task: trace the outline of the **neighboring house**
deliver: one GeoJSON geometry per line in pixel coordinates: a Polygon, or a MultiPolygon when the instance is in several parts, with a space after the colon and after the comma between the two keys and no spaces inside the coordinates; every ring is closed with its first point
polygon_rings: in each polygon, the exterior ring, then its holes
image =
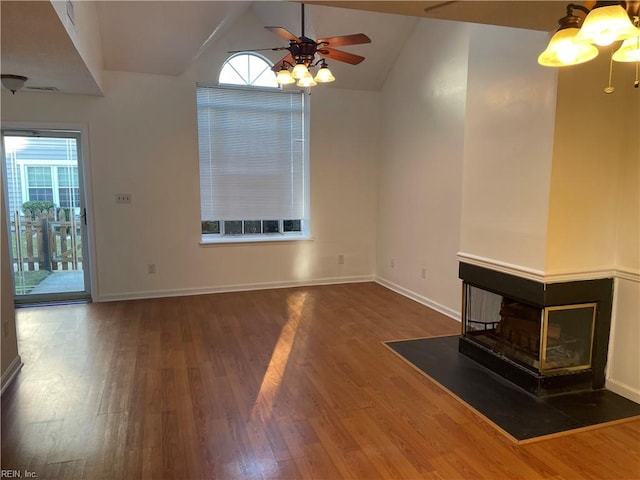
{"type": "Polygon", "coordinates": [[[75,139],[55,138],[6,137],[5,142],[6,155],[7,195],[9,210],[13,216],[17,210],[22,215],[22,204],[27,201],[49,201],[58,207],[79,209],[79,184],[78,179],[77,152],[75,139]]]}

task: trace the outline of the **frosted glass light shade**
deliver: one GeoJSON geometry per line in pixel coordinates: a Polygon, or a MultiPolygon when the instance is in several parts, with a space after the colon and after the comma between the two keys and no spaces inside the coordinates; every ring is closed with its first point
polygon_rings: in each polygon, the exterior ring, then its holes
{"type": "Polygon", "coordinates": [[[4,87],[9,90],[14,94],[23,87],[28,78],[24,76],[19,75],[7,74],[3,74],[1,77],[1,82],[4,87]]]}
{"type": "Polygon", "coordinates": [[[613,55],[613,60],[619,62],[640,62],[640,29],[636,29],[638,30],[638,35],[634,38],[630,38],[625,40],[621,46],[613,55]]]}
{"type": "Polygon", "coordinates": [[[284,85],[294,83],[295,81],[290,72],[286,69],[281,69],[278,73],[276,77],[276,80],[279,84],[284,85]]]}
{"type": "Polygon", "coordinates": [[[556,67],[574,65],[586,62],[596,57],[600,51],[594,46],[587,43],[579,43],[575,40],[579,30],[578,28],[566,28],[558,31],[554,34],[545,50],[538,56],[538,63],[543,66],[556,67]]]}
{"type": "Polygon", "coordinates": [[[606,46],[616,41],[624,40],[633,37],[637,34],[637,29],[631,21],[625,9],[619,5],[608,5],[610,6],[597,7],[590,11],[586,17],[581,28],[576,38],[576,42],[595,44],[601,46],[606,46]]]}
{"type": "Polygon", "coordinates": [[[329,69],[328,67],[323,67],[318,70],[314,81],[322,83],[327,83],[335,81],[335,78],[332,73],[329,69]]]}
{"type": "Polygon", "coordinates": [[[296,85],[299,87],[309,87],[316,86],[317,84],[310,72],[309,73],[308,70],[306,75],[299,79],[296,85]]]}
{"type": "Polygon", "coordinates": [[[291,73],[291,74],[293,78],[298,80],[302,78],[307,74],[309,74],[308,68],[302,63],[297,63],[294,67],[291,73]]]}

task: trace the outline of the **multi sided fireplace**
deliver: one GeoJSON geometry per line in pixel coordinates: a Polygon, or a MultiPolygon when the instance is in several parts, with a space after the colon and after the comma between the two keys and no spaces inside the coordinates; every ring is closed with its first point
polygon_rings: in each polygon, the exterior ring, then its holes
{"type": "Polygon", "coordinates": [[[460,263],[460,276],[463,280],[463,332],[459,344],[459,351],[529,391],[540,396],[563,392],[603,388],[608,345],[613,285],[612,279],[606,279],[552,283],[543,283],[469,264],[460,263]]]}

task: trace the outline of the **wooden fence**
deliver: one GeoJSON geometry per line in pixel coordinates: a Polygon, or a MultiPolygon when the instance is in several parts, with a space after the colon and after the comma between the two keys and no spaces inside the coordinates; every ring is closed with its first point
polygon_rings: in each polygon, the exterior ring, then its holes
{"type": "Polygon", "coordinates": [[[52,208],[46,212],[37,210],[33,213],[25,213],[23,217],[16,211],[13,216],[10,226],[14,271],[55,270],[82,270],[82,237],[80,220],[73,215],[67,220],[65,210],[52,208]]]}

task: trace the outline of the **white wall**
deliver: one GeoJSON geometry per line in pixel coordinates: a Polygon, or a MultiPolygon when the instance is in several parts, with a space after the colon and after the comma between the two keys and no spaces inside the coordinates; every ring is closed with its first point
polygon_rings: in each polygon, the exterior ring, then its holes
{"type": "MultiPolygon", "coordinates": [[[[195,81],[209,82],[216,79],[227,49],[224,43],[215,52],[202,54],[194,68],[182,77],[175,77],[115,72],[104,72],[105,98],[85,97],[23,92],[16,96],[2,95],[2,118],[5,125],[12,121],[85,124],[88,130],[93,214],[89,223],[96,242],[94,298],[102,300],[208,292],[321,282],[336,282],[372,280],[375,267],[376,168],[379,149],[379,93],[334,89],[324,93],[319,86],[311,97],[311,189],[312,241],[269,244],[200,246],[200,233],[197,132],[196,125],[195,81]],[[116,193],[131,193],[131,205],[115,204],[116,193]],[[148,263],[156,263],[157,274],[147,274],[148,263]],[[345,263],[338,265],[338,255],[344,255],[345,263]]],[[[255,20],[248,14],[229,35],[242,39],[253,26],[255,20]]]]}
{"type": "Polygon", "coordinates": [[[546,270],[550,274],[561,274],[605,270],[621,267],[640,273],[638,238],[640,218],[638,194],[640,153],[638,134],[640,130],[640,97],[632,85],[634,69],[632,64],[614,64],[615,93],[606,96],[602,90],[607,81],[609,63],[607,55],[601,55],[592,62],[562,71],[559,78],[555,141],[553,156],[553,169],[550,197],[548,249],[546,270]]]}
{"type": "Polygon", "coordinates": [[[606,387],[611,390],[635,401],[640,404],[640,355],[638,347],[640,343],[640,281],[636,278],[631,279],[619,277],[615,281],[614,311],[608,360],[606,387]]]}
{"type": "Polygon", "coordinates": [[[543,69],[533,61],[548,39],[545,33],[514,29],[429,20],[421,20],[406,44],[383,90],[384,153],[379,172],[378,275],[384,284],[458,318],[460,307],[460,288],[457,253],[540,273],[544,272],[545,260],[547,213],[554,127],[556,74],[553,70],[543,69]],[[427,278],[421,279],[422,268],[426,268],[427,278]],[[437,43],[437,50],[423,47],[437,43]]]}
{"type": "Polygon", "coordinates": [[[614,85],[617,91],[610,95],[604,94],[609,68],[608,55],[600,55],[596,60],[561,72],[559,77],[556,128],[551,185],[547,253],[547,274],[553,276],[616,276],[614,307],[607,372],[607,387],[640,403],[640,247],[640,97],[633,87],[634,69],[633,64],[614,64],[614,85]]]}
{"type": "Polygon", "coordinates": [[[384,148],[379,171],[377,276],[382,283],[456,318],[460,310],[460,286],[456,255],[460,233],[460,219],[469,26],[465,24],[421,18],[392,69],[383,91],[383,134],[384,148]],[[422,269],[426,269],[426,278],[422,279],[422,269]]]}
{"type": "Polygon", "coordinates": [[[470,36],[469,68],[464,145],[464,166],[462,220],[460,247],[462,253],[527,271],[544,273],[546,255],[547,217],[552,156],[555,107],[556,71],[538,66],[535,60],[548,40],[548,35],[541,32],[473,25],[470,36]]]}
{"type": "Polygon", "coordinates": [[[13,302],[13,289],[11,277],[11,268],[9,252],[9,247],[7,227],[7,219],[5,213],[5,197],[2,182],[0,182],[0,204],[1,212],[0,219],[1,223],[0,252],[0,268],[1,272],[0,281],[1,318],[0,326],[1,348],[1,386],[3,390],[5,387],[18,370],[21,365],[21,361],[18,352],[15,319],[15,314],[13,302]]]}

